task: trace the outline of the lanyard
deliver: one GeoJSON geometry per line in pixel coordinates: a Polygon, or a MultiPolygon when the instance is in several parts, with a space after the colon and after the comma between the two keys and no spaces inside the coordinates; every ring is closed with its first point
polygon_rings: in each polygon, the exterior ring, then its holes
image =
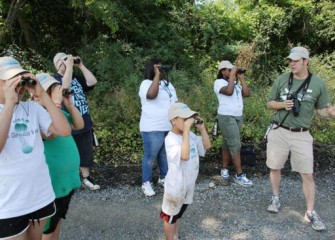
{"type": "Polygon", "coordinates": [[[169,81],[163,80],[159,83],[161,84],[162,81],[164,83],[162,84],[163,90],[165,90],[167,94],[168,94],[171,99],[173,95],[172,95],[171,91],[168,86],[169,86],[169,81]]]}

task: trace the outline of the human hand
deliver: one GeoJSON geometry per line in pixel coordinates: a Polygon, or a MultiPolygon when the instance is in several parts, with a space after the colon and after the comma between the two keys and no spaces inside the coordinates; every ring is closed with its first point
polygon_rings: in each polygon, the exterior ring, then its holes
{"type": "Polygon", "coordinates": [[[195,121],[195,119],[191,117],[192,118],[185,119],[184,122],[184,127],[183,131],[190,132],[190,130],[193,125],[195,121]]]}
{"type": "Polygon", "coordinates": [[[198,117],[196,117],[195,120],[195,124],[197,128],[200,132],[205,129],[204,120],[202,118],[198,117]]]}
{"type": "Polygon", "coordinates": [[[67,109],[72,108],[70,107],[74,106],[71,95],[69,94],[65,96],[63,96],[63,101],[64,105],[66,108],[67,109]]]}
{"type": "Polygon", "coordinates": [[[162,65],[158,64],[154,64],[154,68],[155,76],[156,76],[160,77],[161,73],[159,69],[159,67],[162,65]]]}
{"type": "Polygon", "coordinates": [[[67,68],[73,68],[74,62],[74,57],[70,54],[68,55],[67,56],[66,60],[62,60],[66,67],[67,68]]]}
{"type": "Polygon", "coordinates": [[[332,106],[328,107],[328,112],[330,116],[335,117],[335,106],[332,106]]]}
{"type": "Polygon", "coordinates": [[[284,106],[285,110],[289,111],[293,108],[294,104],[293,100],[284,100],[284,106]]]}
{"type": "Polygon", "coordinates": [[[229,78],[229,79],[233,79],[234,80],[236,78],[237,74],[237,67],[234,66],[230,71],[229,78]]]}
{"type": "Polygon", "coordinates": [[[4,96],[5,100],[5,104],[10,104],[14,105],[18,103],[20,99],[19,98],[20,92],[23,96],[24,90],[25,92],[25,87],[18,86],[21,80],[21,75],[19,75],[15,77],[6,81],[3,87],[4,96]]]}
{"type": "Polygon", "coordinates": [[[41,85],[39,80],[34,74],[30,73],[25,73],[20,75],[22,75],[22,77],[29,78],[35,81],[35,84],[26,84],[25,87],[29,92],[30,94],[39,98],[41,98],[43,94],[46,94],[46,92],[41,85]]]}

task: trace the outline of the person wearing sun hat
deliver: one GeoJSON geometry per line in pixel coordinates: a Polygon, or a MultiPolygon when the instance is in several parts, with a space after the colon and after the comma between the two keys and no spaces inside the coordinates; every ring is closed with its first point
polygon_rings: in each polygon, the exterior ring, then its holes
{"type": "Polygon", "coordinates": [[[178,102],[172,105],[168,112],[168,117],[172,124],[172,129],[165,138],[165,146],[167,155],[168,169],[164,184],[164,191],[162,209],[160,216],[163,220],[163,227],[166,239],[178,239],[178,233],[180,220],[188,205],[193,202],[194,189],[199,170],[199,156],[204,156],[207,148],[208,150],[211,146],[210,140],[203,120],[199,117],[199,113],[191,110],[186,104],[178,102]],[[196,136],[191,130],[191,126],[195,126],[202,136],[196,136]]]}
{"type": "Polygon", "coordinates": [[[55,197],[51,183],[48,167],[45,161],[44,149],[41,134],[48,136],[53,134],[64,136],[70,135],[71,130],[64,115],[55,105],[43,89],[35,76],[23,68],[17,60],[10,56],[0,57],[0,171],[0,239],[17,237],[17,239],[40,239],[42,235],[42,230],[45,223],[45,218],[52,216],[55,212],[54,201],[55,197]],[[40,100],[44,105],[45,109],[33,101],[22,101],[24,94],[27,90],[33,95],[38,96],[40,100]],[[22,83],[24,77],[29,83],[22,83]]]}
{"type": "Polygon", "coordinates": [[[287,59],[291,72],[282,74],[275,80],[268,98],[267,108],[276,111],[269,131],[267,135],[267,159],[266,163],[270,171],[270,179],[272,190],[272,195],[271,202],[267,209],[270,213],[278,213],[281,207],[279,190],[281,179],[281,170],[290,155],[291,170],[300,173],[307,207],[304,219],[309,222],[314,230],[321,231],[326,229],[325,225],[314,209],[315,197],[315,184],[313,174],[313,167],[314,163],[313,154],[313,138],[309,131],[315,111],[316,110],[321,117],[335,117],[335,107],[330,105],[330,99],[327,92],[325,82],[314,74],[310,73],[308,69],[309,61],[309,51],[304,47],[299,46],[291,49],[287,59]]]}
{"type": "MultiPolygon", "coordinates": [[[[55,215],[47,219],[46,224],[43,231],[43,235],[42,239],[59,239],[59,237],[61,226],[61,218],[65,219],[74,190],[81,186],[79,171],[80,156],[75,142],[72,136],[68,136],[64,137],[60,136],[55,136],[51,138],[49,137],[43,140],[46,159],[49,169],[52,184],[56,197],[55,201],[56,209],[55,215]]],[[[58,107],[64,106],[63,114],[66,116],[72,129],[79,129],[84,127],[84,122],[78,109],[73,104],[70,96],[63,96],[63,89],[59,82],[47,73],[40,73],[36,75],[44,89],[58,107]]],[[[36,102],[40,103],[40,98],[33,98],[36,102]]]]}
{"type": "Polygon", "coordinates": [[[97,190],[101,188],[94,180],[90,173],[90,169],[92,168],[94,163],[93,144],[93,126],[87,98],[85,93],[92,90],[97,83],[97,79],[89,69],[84,64],[82,60],[79,56],[73,56],[64,52],[60,52],[54,55],[53,62],[57,72],[53,77],[62,84],[63,89],[70,89],[75,93],[72,94],[73,102],[83,117],[85,125],[83,129],[77,130],[73,130],[72,134],[77,145],[80,155],[80,169],[83,179],[83,186],[91,190],[97,190]],[[74,67],[78,68],[82,74],[80,75],[74,74],[74,67]]]}
{"type": "Polygon", "coordinates": [[[233,181],[238,184],[245,187],[249,187],[253,185],[252,181],[248,179],[242,169],[240,152],[241,148],[240,132],[242,128],[243,120],[243,98],[251,96],[251,94],[244,78],[244,73],[237,71],[237,69],[230,61],[224,60],[226,61],[221,61],[218,67],[218,71],[217,78],[214,83],[214,91],[217,97],[219,105],[217,111],[218,126],[222,134],[222,158],[221,181],[223,185],[230,185],[230,176],[228,168],[231,158],[236,172],[232,178],[233,181]]]}

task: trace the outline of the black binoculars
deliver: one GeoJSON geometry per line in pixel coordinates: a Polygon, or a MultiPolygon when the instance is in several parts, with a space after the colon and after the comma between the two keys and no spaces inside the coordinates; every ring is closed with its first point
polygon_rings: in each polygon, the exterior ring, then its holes
{"type": "Polygon", "coordinates": [[[27,86],[31,87],[36,85],[37,84],[36,80],[29,78],[31,77],[26,77],[22,76],[20,81],[18,85],[18,86],[22,86],[23,87],[27,86]]]}
{"type": "Polygon", "coordinates": [[[62,94],[65,98],[66,97],[74,93],[74,91],[70,89],[63,89],[62,94]]]}
{"type": "Polygon", "coordinates": [[[197,125],[199,125],[203,124],[203,120],[199,119],[200,118],[195,118],[195,122],[193,122],[197,125]]]}
{"type": "MultiPolygon", "coordinates": [[[[75,59],[73,60],[74,64],[80,64],[81,60],[79,59],[75,59]]],[[[63,59],[65,60],[64,61],[68,60],[67,59],[67,57],[63,59]]]]}
{"type": "Polygon", "coordinates": [[[163,72],[167,72],[166,73],[172,70],[173,69],[172,65],[162,65],[158,67],[159,70],[163,72]]]}

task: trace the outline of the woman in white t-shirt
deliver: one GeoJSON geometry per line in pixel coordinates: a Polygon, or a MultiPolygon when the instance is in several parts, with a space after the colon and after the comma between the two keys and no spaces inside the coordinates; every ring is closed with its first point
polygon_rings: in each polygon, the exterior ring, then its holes
{"type": "Polygon", "coordinates": [[[63,136],[67,136],[71,134],[71,129],[64,114],[59,109],[52,101],[48,95],[43,89],[35,76],[22,68],[18,61],[11,57],[0,57],[0,177],[0,239],[13,239],[17,240],[30,239],[41,239],[42,231],[47,217],[52,216],[55,212],[54,200],[55,196],[51,183],[47,163],[46,165],[42,139],[41,134],[48,136],[52,134],[63,136]],[[33,101],[21,101],[26,90],[40,98],[46,110],[42,107],[33,101]]]}
{"type": "Polygon", "coordinates": [[[153,59],[146,64],[145,73],[145,80],[143,80],[140,86],[139,93],[142,109],[140,123],[140,131],[143,139],[144,155],[142,159],[142,190],[146,196],[152,196],[156,194],[152,187],[152,173],[155,159],[157,159],[159,168],[159,177],[158,184],[164,186],[164,179],[168,169],[164,140],[167,134],[171,129],[171,124],[168,118],[168,110],[172,104],[178,101],[175,88],[173,86],[169,81],[164,79],[168,72],[162,68],[161,61],[157,59],[153,59]]]}
{"type": "Polygon", "coordinates": [[[240,151],[241,148],[240,133],[243,121],[243,97],[249,97],[251,94],[244,78],[245,71],[237,68],[228,61],[222,61],[219,65],[217,78],[214,83],[214,91],[218,99],[219,105],[217,112],[218,114],[218,123],[222,136],[222,161],[223,163],[221,171],[221,177],[223,185],[228,185],[230,180],[228,168],[231,157],[232,159],[236,173],[232,178],[233,181],[238,184],[245,187],[249,187],[253,185],[252,181],[247,178],[245,173],[243,173],[241,164],[240,151]]]}

